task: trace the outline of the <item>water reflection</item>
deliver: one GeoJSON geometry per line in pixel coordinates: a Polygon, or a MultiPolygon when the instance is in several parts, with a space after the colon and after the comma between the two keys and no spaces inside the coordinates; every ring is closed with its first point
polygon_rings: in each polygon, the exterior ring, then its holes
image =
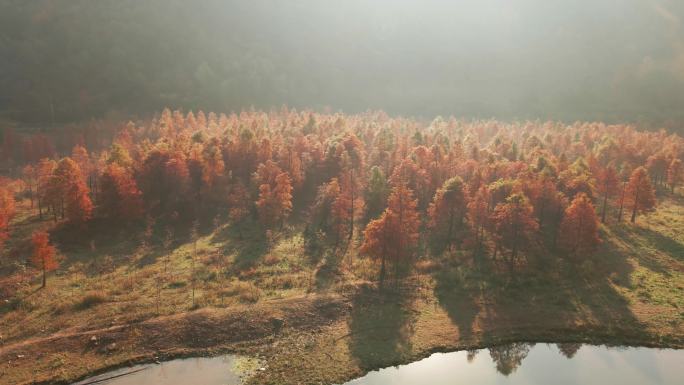
{"type": "Polygon", "coordinates": [[[575,355],[579,350],[582,345],[583,344],[577,343],[558,343],[556,345],[561,354],[562,354],[569,359],[573,358],[575,355]]]}
{"type": "Polygon", "coordinates": [[[512,344],[490,347],[489,351],[491,358],[496,364],[497,371],[506,376],[512,373],[520,366],[522,362],[527,356],[531,348],[535,344],[523,343],[512,343],[512,344]]]}
{"type": "Polygon", "coordinates": [[[494,346],[487,349],[435,354],[423,360],[402,366],[383,369],[369,373],[364,377],[351,381],[346,385],[397,385],[425,383],[428,378],[431,385],[478,384],[514,384],[601,385],[613,383],[624,385],[661,384],[665,385],[680,384],[684,374],[684,351],[671,349],[633,348],[597,346],[571,343],[548,344],[515,343],[504,345],[494,346]],[[490,354],[479,354],[484,350],[490,354]]]}
{"type": "Polygon", "coordinates": [[[92,384],[105,385],[185,385],[189,384],[206,385],[236,385],[241,383],[240,375],[234,370],[239,357],[229,355],[224,356],[178,359],[155,365],[138,365],[113,371],[81,381],[72,385],[88,385],[92,384]]]}

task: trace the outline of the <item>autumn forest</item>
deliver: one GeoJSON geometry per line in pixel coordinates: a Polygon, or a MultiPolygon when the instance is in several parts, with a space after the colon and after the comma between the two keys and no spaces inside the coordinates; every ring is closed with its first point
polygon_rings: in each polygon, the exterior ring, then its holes
{"type": "MultiPolygon", "coordinates": [[[[552,269],[558,258],[582,272],[595,266],[598,251],[615,226],[638,227],[642,217],[656,210],[660,201],[676,199],[683,178],[684,138],[669,133],[640,131],[631,126],[588,123],[469,121],[439,117],[431,121],[392,117],[380,112],[350,115],[284,109],[267,112],[252,110],[233,115],[165,110],[150,120],[118,124],[92,123],[68,128],[61,137],[5,131],[2,155],[11,172],[0,188],[3,250],[3,291],[16,311],[23,309],[21,298],[36,287],[50,288],[52,271],[79,266],[69,259],[74,250],[89,249],[95,256],[103,234],[134,229],[143,254],[157,246],[167,251],[187,239],[193,246],[191,265],[173,273],[168,257],[144,277],[127,271],[132,288],[148,279],[156,282],[149,311],[159,313],[165,299],[163,285],[180,287],[189,294],[185,307],[212,306],[211,298],[198,299],[202,281],[230,282],[242,303],[260,301],[259,275],[269,275],[258,266],[279,264],[276,250],[281,242],[299,242],[304,264],[318,282],[288,283],[283,287],[300,286],[306,292],[323,290],[324,280],[357,285],[366,280],[389,292],[401,291],[407,279],[437,264],[449,263],[508,278],[536,268],[552,269]],[[231,259],[220,246],[213,255],[198,259],[197,244],[202,235],[219,229],[227,223],[236,241],[249,245],[231,259]],[[30,217],[32,233],[11,225],[30,217]],[[189,276],[186,290],[178,282],[178,275],[189,276]]],[[[85,308],[110,301],[101,289],[88,292],[77,306],[85,308]]]]}
{"type": "Polygon", "coordinates": [[[679,384],[684,374],[684,77],[684,2],[673,0],[622,0],[555,2],[540,0],[347,0],[343,1],[143,0],[0,0],[0,385],[390,385],[475,383],[521,385],[679,384]]]}
{"type": "MultiPolygon", "coordinates": [[[[79,231],[95,219],[118,227],[134,221],[161,219],[169,225],[204,220],[227,220],[239,227],[244,220],[257,221],[264,232],[273,237],[287,224],[301,225],[307,250],[316,258],[337,259],[352,253],[378,260],[380,283],[389,275],[397,279],[419,259],[443,252],[467,251],[476,259],[502,259],[512,268],[551,251],[580,262],[589,258],[600,243],[599,222],[636,221],[639,216],[656,208],[656,189],[671,195],[684,178],[681,158],[684,153],[684,140],[676,135],[638,132],[632,127],[590,123],[567,125],[550,122],[503,123],[495,121],[468,122],[438,118],[426,125],[409,119],[393,119],[379,112],[353,116],[283,110],[269,113],[252,111],[231,116],[166,110],[151,122],[129,123],[113,132],[113,145],[103,148],[87,148],[82,135],[68,139],[75,144],[69,155],[59,158],[51,141],[42,135],[18,138],[11,131],[5,136],[3,153],[6,160],[16,152],[25,162],[19,178],[3,182],[1,227],[4,240],[15,211],[14,194],[27,198],[40,217],[79,231]]],[[[46,232],[33,233],[33,266],[44,272],[58,266],[46,232]]]]}

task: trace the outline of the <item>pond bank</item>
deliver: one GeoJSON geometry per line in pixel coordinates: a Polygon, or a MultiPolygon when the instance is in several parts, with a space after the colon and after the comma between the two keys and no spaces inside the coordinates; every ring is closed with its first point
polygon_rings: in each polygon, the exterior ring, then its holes
{"type": "MultiPolygon", "coordinates": [[[[681,321],[665,319],[652,312],[632,313],[628,318],[622,311],[605,309],[607,315],[596,321],[579,312],[559,312],[553,306],[539,306],[532,309],[498,303],[495,314],[476,317],[467,313],[467,304],[457,303],[460,313],[453,313],[436,298],[419,295],[409,300],[399,294],[380,296],[361,290],[353,295],[312,295],[223,309],[210,308],[99,330],[72,330],[7,346],[0,347],[0,383],[30,384],[66,384],[119,367],[183,357],[236,353],[263,359],[266,368],[247,380],[248,384],[340,383],[359,377],[372,370],[419,360],[433,353],[479,348],[518,341],[541,342],[579,342],[602,344],[682,348],[684,344],[681,321]]],[[[421,288],[411,287],[411,291],[421,294],[421,288]]]]}

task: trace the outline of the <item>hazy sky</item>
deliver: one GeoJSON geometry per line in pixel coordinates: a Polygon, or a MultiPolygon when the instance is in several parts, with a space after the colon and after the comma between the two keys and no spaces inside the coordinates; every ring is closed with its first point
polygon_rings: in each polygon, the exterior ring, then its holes
{"type": "Polygon", "coordinates": [[[302,108],[327,106],[351,112],[380,108],[395,114],[432,116],[438,114],[471,117],[525,118],[673,122],[675,126],[684,121],[684,0],[339,0],[252,0],[246,1],[122,0],[38,0],[29,2],[0,0],[0,111],[31,111],[20,116],[40,116],[47,106],[46,94],[53,94],[58,115],[66,119],[101,115],[111,110],[144,113],[164,106],[228,110],[253,106],[265,108],[286,104],[302,108]]]}

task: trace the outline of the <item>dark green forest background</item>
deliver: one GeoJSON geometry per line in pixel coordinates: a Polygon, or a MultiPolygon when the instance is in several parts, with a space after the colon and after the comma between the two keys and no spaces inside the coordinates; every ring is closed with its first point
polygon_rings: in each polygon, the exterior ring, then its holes
{"type": "Polygon", "coordinates": [[[517,0],[438,1],[362,0],[329,1],[319,0],[246,1],[184,0],[0,0],[0,118],[28,125],[69,122],[114,115],[148,115],[164,107],[222,111],[287,106],[355,112],[381,108],[392,114],[421,116],[454,115],[469,118],[588,120],[638,123],[682,132],[684,117],[684,2],[677,0],[577,0],[571,1],[517,0]]]}

